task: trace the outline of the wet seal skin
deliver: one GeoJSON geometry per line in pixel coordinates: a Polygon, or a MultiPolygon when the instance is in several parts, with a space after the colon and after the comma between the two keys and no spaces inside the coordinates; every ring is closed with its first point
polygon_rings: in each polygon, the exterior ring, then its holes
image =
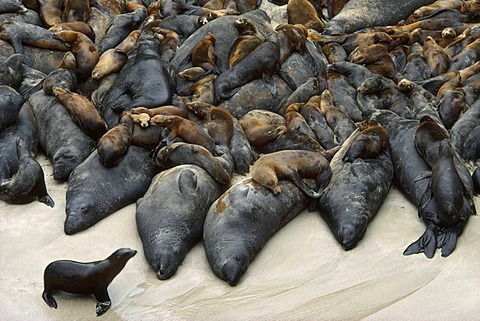
{"type": "Polygon", "coordinates": [[[363,237],[366,231],[368,223],[373,219],[386,198],[392,181],[393,173],[393,164],[389,154],[386,150],[386,146],[382,144],[381,139],[369,143],[380,145],[369,147],[378,151],[377,155],[370,158],[357,158],[352,161],[344,161],[346,155],[360,138],[361,132],[357,129],[342,145],[340,149],[331,161],[332,177],[319,201],[317,206],[322,216],[326,221],[337,240],[345,251],[350,250],[354,248],[363,237]]]}
{"type": "Polygon", "coordinates": [[[75,57],[73,53],[69,51],[64,55],[62,60],[57,69],[54,70],[47,75],[44,80],[42,86],[44,92],[48,95],[53,95],[53,88],[56,87],[71,90],[75,90],[77,86],[76,67],[76,61],[75,57]]]}
{"type": "Polygon", "coordinates": [[[9,86],[4,85],[0,85],[0,132],[16,122],[18,115],[23,104],[25,100],[16,90],[9,86]]]}
{"type": "Polygon", "coordinates": [[[129,115],[124,115],[120,120],[118,125],[108,131],[99,139],[97,148],[98,155],[102,164],[107,167],[111,167],[117,164],[127,152],[129,148],[134,129],[134,123],[132,117],[129,115]]]}
{"type": "Polygon", "coordinates": [[[237,284],[257,254],[274,234],[296,217],[308,206],[307,196],[289,181],[280,181],[279,186],[282,192],[277,195],[273,194],[270,190],[256,183],[250,178],[234,185],[212,204],[205,219],[203,235],[203,240],[208,261],[211,268],[218,277],[233,286],[237,284]]]}
{"type": "Polygon", "coordinates": [[[54,201],[49,195],[46,189],[43,170],[39,163],[31,156],[25,144],[21,139],[17,140],[16,145],[18,161],[18,170],[11,178],[5,179],[0,179],[0,199],[13,204],[22,204],[29,203],[35,200],[45,204],[50,207],[54,207],[54,201]]]}
{"type": "Polygon", "coordinates": [[[154,177],[148,190],[143,197],[137,201],[136,218],[138,232],[142,240],[145,256],[155,272],[158,279],[165,280],[173,276],[190,249],[201,240],[203,232],[203,224],[210,206],[222,193],[224,189],[205,171],[196,165],[180,165],[162,172],[154,177]]]}
{"type": "Polygon", "coordinates": [[[134,202],[146,192],[153,177],[158,173],[158,169],[148,156],[148,151],[140,147],[131,146],[122,161],[115,166],[108,168],[102,165],[97,152],[93,152],[72,174],[68,183],[66,195],[66,218],[64,226],[64,230],[67,235],[71,235],[86,229],[118,210],[134,202]],[[92,186],[97,186],[93,190],[92,186]]]}
{"type": "Polygon", "coordinates": [[[96,308],[96,315],[101,316],[111,307],[111,301],[107,289],[109,285],[113,280],[122,270],[126,264],[138,251],[127,248],[122,248],[117,250],[104,260],[85,263],[68,260],[60,260],[52,262],[45,268],[44,275],[44,290],[42,294],[43,299],[49,307],[57,309],[57,304],[51,293],[55,291],[62,291],[76,294],[89,295],[94,295],[97,301],[96,308]]]}

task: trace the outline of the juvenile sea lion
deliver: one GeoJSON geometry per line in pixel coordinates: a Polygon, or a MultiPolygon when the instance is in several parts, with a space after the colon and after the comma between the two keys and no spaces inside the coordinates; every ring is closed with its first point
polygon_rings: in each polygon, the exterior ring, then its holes
{"type": "Polygon", "coordinates": [[[152,29],[153,32],[160,34],[163,36],[161,51],[161,59],[168,62],[172,59],[179,46],[181,45],[181,41],[179,35],[175,32],[171,30],[166,29],[157,27],[152,29]]]}
{"type": "Polygon", "coordinates": [[[386,149],[389,144],[388,134],[384,128],[375,122],[366,122],[360,126],[361,132],[353,139],[342,160],[345,162],[354,162],[357,158],[366,159],[372,159],[376,158],[386,149]]]}
{"type": "Polygon", "coordinates": [[[53,94],[57,99],[66,109],[76,124],[89,136],[95,140],[97,140],[104,135],[107,130],[106,124],[105,122],[93,104],[85,97],[81,95],[62,88],[53,87],[53,94]]]}
{"type": "Polygon", "coordinates": [[[54,36],[63,41],[71,46],[72,51],[75,56],[76,62],[76,73],[79,80],[83,81],[87,80],[90,76],[93,69],[97,63],[99,58],[99,54],[94,43],[85,35],[79,32],[74,31],[66,30],[54,34],[54,36]]]}
{"type": "Polygon", "coordinates": [[[234,123],[232,137],[230,141],[230,149],[233,159],[235,172],[244,175],[249,172],[250,165],[253,161],[254,156],[252,154],[251,146],[238,120],[235,118],[233,119],[234,123]]]}
{"type": "Polygon", "coordinates": [[[48,29],[53,33],[55,33],[66,30],[76,31],[82,33],[88,37],[93,42],[95,42],[95,33],[91,26],[86,23],[87,22],[79,21],[74,21],[70,22],[65,22],[54,25],[48,29]]]}
{"type": "Polygon", "coordinates": [[[109,285],[125,266],[128,261],[138,252],[128,248],[122,248],[117,250],[105,260],[84,263],[67,260],[60,260],[52,262],[45,268],[44,275],[44,290],[42,294],[43,299],[49,307],[57,308],[57,304],[55,300],[52,296],[53,291],[59,290],[71,293],[87,295],[92,293],[97,300],[96,309],[96,315],[101,316],[111,307],[111,301],[107,289],[109,285]]]}
{"type": "Polygon", "coordinates": [[[30,154],[20,137],[16,144],[16,148],[18,160],[18,171],[10,178],[0,179],[0,199],[7,202],[17,204],[22,204],[29,203],[35,200],[45,204],[50,207],[54,207],[54,201],[49,195],[45,186],[44,173],[40,165],[30,154]]]}
{"type": "Polygon", "coordinates": [[[292,131],[306,135],[314,139],[318,138],[317,137],[307,123],[304,117],[300,114],[300,110],[304,105],[304,103],[294,103],[287,107],[284,116],[286,122],[286,126],[288,131],[292,131]]]}
{"type": "Polygon", "coordinates": [[[276,196],[282,191],[278,180],[289,180],[294,184],[309,197],[318,198],[321,196],[323,190],[328,184],[332,175],[328,160],[322,154],[314,152],[302,150],[280,151],[274,153],[262,155],[254,164],[251,173],[253,180],[272,191],[276,196]],[[307,185],[302,179],[315,179],[318,189],[314,190],[307,185]]]}
{"type": "MultiPolygon", "coordinates": [[[[327,82],[328,88],[331,94],[333,99],[334,105],[338,108],[354,121],[358,122],[363,120],[363,116],[357,104],[357,91],[348,81],[347,77],[343,74],[331,71],[327,71],[327,82]]],[[[321,92],[316,95],[319,95],[323,92],[324,88],[321,92]]]]}
{"type": "Polygon", "coordinates": [[[465,95],[460,91],[456,90],[447,91],[443,96],[441,103],[439,107],[439,114],[444,124],[446,129],[450,129],[454,124],[464,110],[466,110],[465,99],[465,95]]]}
{"type": "Polygon", "coordinates": [[[205,70],[203,68],[199,67],[192,67],[185,69],[177,74],[179,75],[178,76],[187,80],[192,81],[196,81],[200,80],[200,77],[204,74],[205,70]]]}
{"type": "Polygon", "coordinates": [[[142,240],[146,258],[155,271],[157,278],[164,280],[173,277],[188,251],[201,240],[203,232],[203,222],[210,206],[221,194],[223,189],[207,172],[195,165],[180,165],[168,170],[164,171],[154,177],[145,195],[137,201],[136,218],[138,232],[142,240]]]}
{"type": "Polygon", "coordinates": [[[150,122],[155,125],[158,125],[169,128],[169,134],[167,140],[167,144],[172,143],[177,136],[181,138],[186,142],[202,146],[212,153],[214,153],[215,149],[215,142],[201,126],[193,121],[186,119],[182,117],[170,115],[157,115],[151,118],[150,122]]]}
{"type": "Polygon", "coordinates": [[[231,114],[227,111],[223,109],[219,108],[207,103],[197,102],[187,103],[187,107],[203,120],[202,125],[207,129],[207,133],[213,138],[216,144],[226,146],[228,147],[233,134],[233,118],[231,114]]]}
{"type": "Polygon", "coordinates": [[[322,32],[326,24],[321,20],[317,11],[313,5],[307,0],[289,0],[287,6],[287,18],[289,24],[300,24],[304,25],[308,29],[313,29],[319,32],[322,32]]]}
{"type": "Polygon", "coordinates": [[[56,24],[62,23],[61,11],[62,9],[62,0],[38,0],[39,6],[40,14],[43,20],[48,27],[50,27],[56,24]]]}
{"type": "Polygon", "coordinates": [[[320,95],[320,109],[326,120],[328,125],[334,132],[337,137],[340,144],[344,142],[351,134],[355,129],[355,125],[351,119],[347,116],[339,109],[334,106],[333,102],[333,98],[328,89],[327,89],[320,95]]]}
{"type": "Polygon", "coordinates": [[[274,140],[286,131],[285,119],[279,115],[272,112],[260,110],[252,110],[239,120],[240,124],[242,127],[249,142],[254,146],[261,146],[269,142],[274,140]]]}
{"type": "Polygon", "coordinates": [[[67,187],[66,198],[66,218],[64,226],[64,231],[68,236],[91,227],[109,215],[134,202],[146,192],[153,177],[158,173],[158,169],[148,156],[149,151],[137,146],[130,146],[122,161],[115,166],[107,168],[101,163],[97,152],[95,151],[79,166],[75,170],[72,174],[67,187]],[[92,186],[97,186],[93,190],[92,186]]]}
{"type": "Polygon", "coordinates": [[[226,281],[232,286],[236,285],[256,255],[265,245],[272,236],[294,218],[308,206],[308,197],[289,181],[280,181],[279,186],[282,192],[277,195],[249,178],[234,185],[212,204],[205,219],[203,235],[203,240],[208,261],[214,273],[220,278],[226,281]]]}
{"type": "Polygon", "coordinates": [[[114,166],[122,156],[126,154],[129,148],[134,125],[132,117],[127,114],[122,117],[118,125],[107,132],[99,139],[97,147],[98,155],[102,164],[105,166],[110,167],[114,166]]]}
{"type": "Polygon", "coordinates": [[[327,84],[323,78],[324,77],[315,78],[317,77],[310,77],[305,83],[301,85],[293,92],[280,103],[281,107],[278,111],[279,114],[283,115],[287,107],[294,103],[306,103],[312,96],[321,94],[327,87],[327,84]]]}
{"type": "Polygon", "coordinates": [[[194,47],[192,51],[192,65],[195,67],[201,67],[207,71],[205,75],[214,72],[219,75],[221,72],[216,64],[216,57],[214,47],[216,39],[215,35],[211,34],[198,42],[194,47]]]}
{"type": "Polygon", "coordinates": [[[238,31],[239,35],[235,40],[230,50],[228,62],[228,68],[232,67],[242,60],[247,56],[257,47],[262,43],[265,39],[256,26],[252,21],[244,17],[241,17],[235,20],[234,24],[238,31]]]}
{"type": "Polygon", "coordinates": [[[375,44],[367,47],[355,49],[350,56],[350,61],[359,64],[363,64],[372,72],[393,80],[396,82],[404,78],[396,70],[395,64],[393,62],[388,52],[384,46],[379,44],[375,44]]]}
{"type": "Polygon", "coordinates": [[[21,108],[25,100],[16,90],[9,86],[4,85],[0,85],[0,132],[17,121],[17,118],[21,108]]]}
{"type": "Polygon", "coordinates": [[[480,60],[480,39],[477,39],[465,47],[462,51],[452,58],[450,66],[448,69],[449,73],[451,71],[461,70],[467,68],[475,63],[480,60]]]}
{"type": "Polygon", "coordinates": [[[431,74],[430,72],[431,78],[444,73],[448,70],[450,64],[450,60],[448,56],[442,47],[440,47],[432,37],[427,37],[424,42],[423,48],[424,52],[424,56],[430,68],[431,74]]]}
{"type": "Polygon", "coordinates": [[[48,74],[45,78],[42,85],[43,91],[48,95],[53,95],[53,89],[54,87],[66,89],[71,90],[75,90],[77,86],[76,67],[76,61],[75,57],[73,53],[69,51],[64,56],[57,69],[48,74]]]}

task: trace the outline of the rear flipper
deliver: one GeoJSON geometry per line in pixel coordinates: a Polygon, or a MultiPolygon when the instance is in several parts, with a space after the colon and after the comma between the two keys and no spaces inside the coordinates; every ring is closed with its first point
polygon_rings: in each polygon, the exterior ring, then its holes
{"type": "Polygon", "coordinates": [[[47,293],[47,292],[45,289],[42,294],[42,297],[43,299],[49,307],[57,309],[57,304],[53,297],[52,297],[50,293],[47,293]]]}
{"type": "Polygon", "coordinates": [[[308,196],[314,198],[319,198],[322,196],[323,192],[323,188],[320,189],[320,192],[317,192],[311,189],[296,172],[292,172],[291,174],[287,175],[286,179],[290,181],[295,185],[303,192],[308,196]]]}
{"type": "Polygon", "coordinates": [[[437,239],[437,248],[441,248],[442,256],[442,257],[446,257],[453,252],[456,246],[457,240],[457,234],[455,230],[451,229],[446,229],[448,230],[442,231],[440,232],[437,239]]]}
{"type": "Polygon", "coordinates": [[[433,225],[429,225],[423,235],[415,242],[409,245],[403,253],[403,255],[408,255],[421,253],[423,252],[427,258],[433,258],[437,245],[437,227],[433,225]]]}

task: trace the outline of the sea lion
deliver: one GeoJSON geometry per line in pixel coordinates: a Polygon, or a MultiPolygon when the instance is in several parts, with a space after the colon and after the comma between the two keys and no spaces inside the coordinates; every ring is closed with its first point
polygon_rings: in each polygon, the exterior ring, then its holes
{"type": "Polygon", "coordinates": [[[455,71],[464,69],[472,65],[476,62],[480,60],[480,39],[476,39],[476,40],[465,47],[462,51],[452,58],[448,71],[455,71]]]}
{"type": "Polygon", "coordinates": [[[327,59],[330,64],[336,62],[341,61],[345,61],[348,59],[348,55],[346,51],[343,47],[343,46],[338,43],[334,42],[331,42],[326,44],[322,46],[322,50],[324,53],[327,59]]]}
{"type": "Polygon", "coordinates": [[[165,129],[165,128],[158,126],[141,127],[140,125],[134,123],[133,133],[131,137],[130,144],[142,147],[148,150],[155,149],[158,145],[168,134],[165,129]]]}
{"type": "Polygon", "coordinates": [[[187,108],[194,112],[199,118],[203,120],[202,125],[207,129],[207,133],[212,137],[217,145],[222,145],[228,147],[233,134],[233,118],[231,114],[227,111],[223,109],[219,108],[207,103],[197,102],[193,102],[191,103],[187,103],[187,108]]]}
{"type": "Polygon", "coordinates": [[[416,82],[428,79],[431,77],[430,72],[431,74],[430,68],[424,57],[423,53],[423,49],[418,43],[410,47],[409,52],[407,56],[407,60],[402,74],[408,80],[416,82]],[[416,49],[414,48],[418,48],[418,52],[416,49]]]}
{"type": "Polygon", "coordinates": [[[478,162],[480,159],[480,125],[479,125],[474,128],[466,138],[464,143],[463,146],[463,156],[466,160],[470,160],[474,162],[478,162]]]}
{"type": "Polygon", "coordinates": [[[23,142],[21,138],[19,138],[16,144],[16,148],[18,160],[18,171],[10,178],[4,179],[0,179],[0,199],[6,202],[16,204],[22,204],[29,203],[36,200],[47,205],[47,206],[54,207],[54,202],[48,193],[45,185],[44,174],[43,170],[39,163],[30,155],[28,150],[23,142]]]}
{"type": "Polygon", "coordinates": [[[122,161],[115,166],[107,168],[101,163],[97,152],[93,152],[81,165],[77,167],[70,177],[66,194],[66,218],[64,226],[64,231],[68,236],[91,227],[112,213],[134,202],[146,192],[153,177],[158,173],[158,169],[148,156],[148,151],[138,146],[130,146],[122,161]],[[91,186],[96,186],[95,190],[91,186]]]}
{"type": "Polygon", "coordinates": [[[73,53],[69,51],[64,56],[57,69],[48,74],[43,81],[42,88],[46,95],[53,95],[53,89],[54,87],[66,89],[71,90],[75,90],[77,86],[76,67],[76,61],[75,57],[73,53]]]}
{"type": "Polygon", "coordinates": [[[2,1],[0,4],[0,14],[9,13],[26,13],[28,10],[22,3],[20,0],[5,0],[7,1],[2,1]]]}
{"type": "Polygon", "coordinates": [[[160,34],[163,36],[161,51],[161,59],[164,61],[169,62],[173,57],[178,48],[182,44],[179,35],[174,31],[162,28],[157,27],[152,29],[153,32],[160,34]]]}
{"type": "Polygon", "coordinates": [[[181,14],[183,15],[170,16],[163,19],[157,23],[155,23],[155,27],[157,27],[174,31],[176,33],[184,40],[188,38],[198,29],[209,22],[206,17],[194,16],[185,15],[181,14]]]}
{"type": "Polygon", "coordinates": [[[443,95],[441,103],[439,107],[439,114],[444,124],[446,129],[450,129],[454,124],[459,117],[460,117],[461,113],[467,109],[465,103],[465,95],[460,91],[456,90],[452,90],[447,92],[443,95]]]}
{"type": "Polygon", "coordinates": [[[64,0],[63,2],[62,15],[63,21],[68,22],[74,22],[76,21],[87,22],[90,16],[90,2],[88,1],[64,0]]]}
{"type": "Polygon", "coordinates": [[[387,147],[389,143],[388,135],[385,129],[376,122],[369,122],[368,121],[360,125],[361,131],[351,142],[342,159],[345,162],[353,162],[357,159],[360,158],[364,160],[377,158],[387,147]]]}
{"type": "MultiPolygon", "coordinates": [[[[353,122],[358,122],[363,120],[363,116],[357,104],[357,91],[348,81],[347,77],[343,74],[331,71],[327,71],[327,85],[330,92],[332,96],[334,105],[347,115],[353,122]]],[[[319,95],[323,92],[324,88],[321,92],[316,95],[319,95]]]]}
{"type": "Polygon", "coordinates": [[[122,156],[126,154],[129,148],[134,125],[132,117],[129,114],[122,116],[118,125],[107,132],[99,139],[97,147],[98,155],[102,164],[107,167],[112,167],[119,161],[122,156]]]}
{"type": "Polygon", "coordinates": [[[209,174],[199,167],[194,165],[180,165],[168,170],[164,171],[154,177],[145,195],[137,201],[136,218],[138,232],[142,240],[146,259],[155,270],[157,278],[164,280],[173,277],[188,251],[201,240],[203,232],[203,222],[210,206],[221,194],[224,189],[209,174]]]}
{"type": "Polygon", "coordinates": [[[99,53],[96,48],[95,44],[85,35],[79,32],[67,30],[53,34],[56,38],[60,39],[71,46],[72,51],[75,56],[76,62],[76,75],[80,81],[84,81],[88,79],[91,75],[93,69],[97,63],[99,58],[99,53]]]}
{"type": "Polygon", "coordinates": [[[251,173],[253,180],[272,191],[276,196],[282,191],[279,185],[279,180],[289,180],[308,196],[314,198],[318,198],[322,195],[323,190],[328,184],[332,175],[328,160],[322,154],[314,152],[301,150],[293,150],[289,151],[279,151],[274,153],[262,155],[254,164],[251,173]],[[318,188],[314,190],[311,188],[302,180],[303,178],[314,179],[318,188]]]}
{"type": "Polygon", "coordinates": [[[424,42],[423,47],[424,52],[424,56],[430,68],[430,76],[433,77],[444,73],[447,71],[450,64],[450,60],[448,56],[442,47],[440,47],[432,37],[427,37],[424,42]]]}
{"type": "Polygon", "coordinates": [[[85,97],[81,95],[62,88],[53,87],[53,94],[57,99],[67,110],[69,114],[77,125],[90,137],[97,141],[107,130],[106,124],[105,122],[93,104],[85,97]]]}
{"type": "Polygon", "coordinates": [[[313,29],[319,32],[322,32],[326,24],[320,19],[319,14],[313,5],[307,0],[289,0],[287,6],[287,18],[289,24],[300,24],[304,25],[308,29],[313,29]]]}
{"type": "Polygon", "coordinates": [[[217,76],[215,74],[211,74],[197,81],[189,87],[179,92],[180,94],[185,95],[192,95],[192,102],[198,102],[210,104],[215,104],[216,100],[215,101],[214,85],[217,76]]]}
{"type": "Polygon", "coordinates": [[[265,245],[272,236],[294,218],[308,206],[308,197],[289,181],[280,181],[279,186],[282,192],[276,195],[266,188],[248,178],[234,185],[212,204],[205,219],[203,235],[203,240],[208,261],[214,273],[221,279],[226,281],[232,286],[236,285],[256,255],[265,245]]]}
{"type": "Polygon", "coordinates": [[[21,84],[22,80],[22,73],[17,72],[22,69],[22,62],[25,57],[21,54],[14,54],[4,59],[0,59],[0,85],[7,85],[16,88],[21,84]]]}
{"type": "Polygon", "coordinates": [[[362,48],[357,48],[351,53],[349,58],[351,62],[359,64],[364,64],[366,68],[372,72],[393,80],[396,82],[404,78],[404,77],[397,72],[395,65],[392,60],[388,52],[384,46],[380,44],[375,44],[370,46],[362,48]]]}
{"type": "Polygon", "coordinates": [[[441,1],[437,1],[430,5],[423,6],[414,11],[412,15],[413,17],[418,19],[419,18],[428,16],[435,12],[438,12],[439,10],[452,9],[460,9],[463,1],[459,0],[447,1],[443,1],[439,0],[441,1]]]}
{"type": "Polygon", "coordinates": [[[53,291],[59,290],[71,293],[87,295],[93,294],[97,300],[96,309],[96,315],[101,316],[111,307],[111,301],[107,289],[109,285],[125,266],[128,261],[138,252],[128,248],[122,248],[117,250],[104,260],[85,263],[67,260],[60,260],[52,262],[45,268],[44,275],[44,290],[42,294],[43,299],[49,307],[57,308],[57,304],[55,300],[52,296],[53,291]]]}
{"type": "Polygon", "coordinates": [[[4,85],[0,85],[0,132],[17,121],[17,118],[21,108],[25,100],[16,90],[9,86],[4,85]]]}
{"type": "Polygon", "coordinates": [[[216,39],[215,35],[211,34],[198,42],[194,47],[192,51],[192,65],[195,67],[202,67],[206,71],[205,75],[215,72],[217,74],[222,73],[216,64],[216,57],[214,47],[216,39]]]}
{"type": "Polygon", "coordinates": [[[251,145],[256,146],[261,146],[276,139],[286,131],[285,119],[279,115],[269,111],[257,110],[252,110],[240,119],[239,122],[243,129],[247,138],[251,145]]]}
{"type": "Polygon", "coordinates": [[[179,75],[178,76],[187,80],[192,81],[196,81],[200,80],[200,77],[204,74],[205,70],[203,68],[199,67],[192,67],[185,69],[177,74],[179,75]]]}
{"type": "Polygon", "coordinates": [[[241,17],[235,20],[234,24],[238,31],[238,38],[234,42],[230,50],[228,62],[228,68],[232,67],[242,60],[247,56],[257,47],[264,41],[265,41],[265,37],[261,34],[256,25],[250,20],[244,17],[241,17]]]}
{"type": "Polygon", "coordinates": [[[74,21],[70,22],[65,22],[54,25],[48,29],[50,32],[55,33],[66,30],[76,31],[82,33],[88,37],[93,42],[95,42],[95,33],[91,26],[86,23],[87,22],[79,21],[74,21]]]}
{"type": "Polygon", "coordinates": [[[61,13],[62,7],[62,0],[38,0],[39,6],[39,11],[40,15],[47,26],[50,27],[56,24],[62,23],[62,17],[61,13]]]}
{"type": "Polygon", "coordinates": [[[167,138],[167,145],[172,142],[177,136],[183,139],[185,142],[202,146],[212,153],[215,151],[215,143],[211,136],[202,128],[202,126],[192,121],[179,116],[167,115],[156,115],[150,119],[151,124],[166,127],[169,129],[169,134],[167,138]]]}
{"type": "Polygon", "coordinates": [[[312,96],[321,94],[327,87],[327,84],[323,78],[324,77],[310,77],[305,83],[301,85],[293,92],[280,103],[281,107],[278,111],[279,114],[283,115],[287,107],[294,103],[306,103],[312,96]]]}
{"type": "Polygon", "coordinates": [[[353,155],[346,156],[349,151],[356,148],[352,144],[359,139],[360,131],[356,130],[344,143],[331,162],[332,176],[319,201],[317,207],[343,249],[347,251],[355,247],[365,234],[368,224],[375,216],[388,194],[393,175],[393,162],[385,150],[384,139],[375,140],[370,142],[369,149],[380,151],[377,155],[369,159],[357,158],[350,162],[343,159],[350,159],[353,155]]]}
{"type": "Polygon", "coordinates": [[[333,104],[333,99],[328,89],[327,89],[316,99],[320,99],[320,104],[319,102],[320,109],[325,118],[326,121],[329,126],[334,132],[337,138],[339,143],[342,144],[351,134],[355,129],[355,125],[352,120],[333,104]]]}
{"type": "Polygon", "coordinates": [[[57,102],[56,97],[48,96],[42,91],[38,91],[29,98],[29,102],[38,124],[39,132],[39,144],[53,163],[53,175],[55,180],[60,181],[67,181],[74,168],[78,166],[91,152],[95,146],[95,142],[84,133],[73,121],[64,106],[57,102]]]}
{"type": "Polygon", "coordinates": [[[284,116],[286,123],[287,131],[291,131],[306,135],[314,139],[318,138],[309,126],[303,116],[299,111],[304,105],[304,103],[294,103],[287,107],[284,116]]]}

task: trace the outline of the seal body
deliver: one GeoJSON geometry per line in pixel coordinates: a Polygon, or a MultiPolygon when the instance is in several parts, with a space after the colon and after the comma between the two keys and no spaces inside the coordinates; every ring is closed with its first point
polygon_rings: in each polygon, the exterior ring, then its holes
{"type": "Polygon", "coordinates": [[[21,108],[25,100],[16,90],[9,86],[0,85],[0,132],[9,126],[15,123],[21,108]]]}
{"type": "Polygon", "coordinates": [[[44,275],[44,289],[42,296],[47,305],[53,308],[57,308],[57,304],[55,300],[52,296],[52,292],[57,291],[61,291],[84,295],[93,294],[97,300],[96,311],[97,316],[101,316],[110,308],[111,302],[107,289],[109,285],[125,266],[128,261],[138,252],[128,248],[121,248],[116,251],[105,260],[86,263],[66,260],[61,260],[52,262],[45,268],[44,275]]]}
{"type": "Polygon", "coordinates": [[[97,149],[99,158],[104,166],[109,167],[114,166],[128,150],[134,130],[134,125],[133,120],[130,115],[124,115],[121,119],[118,125],[107,132],[102,136],[98,142],[97,149]]]}
{"type": "Polygon", "coordinates": [[[195,165],[180,165],[168,170],[164,171],[153,178],[151,185],[145,195],[137,201],[136,219],[138,231],[143,243],[146,258],[155,271],[158,278],[164,280],[172,277],[179,267],[188,251],[202,238],[204,220],[210,206],[221,194],[223,189],[207,172],[195,165]]]}

